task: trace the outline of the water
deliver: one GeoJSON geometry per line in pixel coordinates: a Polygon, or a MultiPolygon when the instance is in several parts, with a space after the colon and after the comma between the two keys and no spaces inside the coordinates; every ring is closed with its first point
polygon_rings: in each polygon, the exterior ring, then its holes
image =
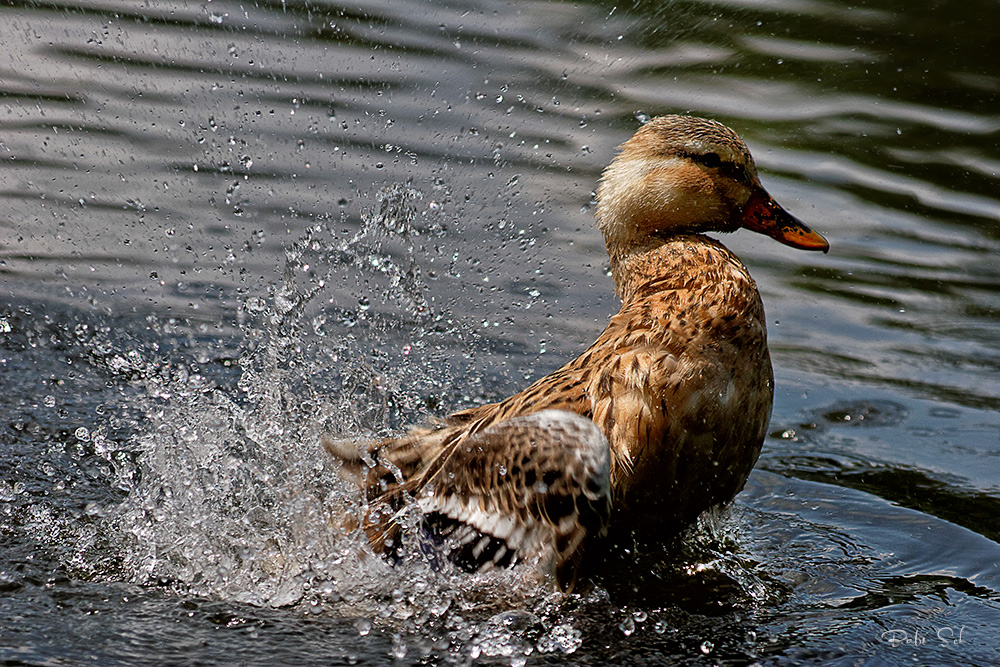
{"type": "Polygon", "coordinates": [[[574,664],[995,664],[1000,661],[1000,337],[1000,200],[997,193],[1000,72],[991,32],[998,10],[987,0],[915,8],[903,2],[443,3],[400,1],[343,6],[292,2],[227,3],[13,3],[0,9],[0,276],[0,378],[0,657],[19,663],[574,664]],[[759,466],[735,504],[667,554],[645,554],[590,591],[563,597],[532,587],[517,571],[476,577],[434,571],[418,560],[392,567],[368,557],[341,523],[358,502],[317,445],[321,431],[359,439],[385,434],[431,415],[502,397],[558,366],[592,341],[616,307],[590,200],[599,172],[644,116],[686,111],[720,119],[745,136],[776,199],[831,239],[830,255],[804,254],[742,231],[725,239],[757,277],[767,307],[777,389],[771,428],[759,466]]]}

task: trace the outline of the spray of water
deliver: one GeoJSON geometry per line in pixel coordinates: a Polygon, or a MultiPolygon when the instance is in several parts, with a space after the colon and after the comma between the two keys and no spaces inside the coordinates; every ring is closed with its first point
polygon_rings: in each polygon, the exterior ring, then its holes
{"type": "Polygon", "coordinates": [[[235,386],[204,375],[199,365],[181,363],[149,349],[124,351],[105,340],[89,342],[105,369],[127,382],[137,432],[124,455],[109,445],[107,455],[125,500],[105,514],[76,556],[77,566],[98,576],[166,587],[180,592],[264,606],[296,608],[352,616],[362,636],[378,626],[397,635],[396,654],[441,652],[462,657],[507,656],[515,663],[534,651],[574,651],[580,635],[558,613],[558,597],[538,586],[531,574],[515,570],[472,577],[414,556],[392,565],[371,553],[363,536],[349,527],[362,509],[359,491],[340,478],[335,463],[319,446],[322,433],[361,440],[376,438],[433,409],[452,391],[446,368],[437,357],[469,343],[472,337],[451,326],[446,312],[433,310],[427,300],[412,237],[434,226],[419,215],[420,192],[399,185],[379,193],[377,210],[365,216],[359,232],[339,239],[330,220],[317,223],[286,250],[282,280],[267,294],[246,299],[239,316],[244,339],[235,386]]]}
{"type": "MultiPolygon", "coordinates": [[[[400,185],[379,192],[377,210],[365,216],[359,232],[340,239],[331,221],[319,221],[286,250],[282,279],[266,294],[246,299],[239,315],[244,340],[238,360],[238,381],[223,383],[151,350],[122,352],[113,344],[100,343],[105,368],[130,382],[132,410],[140,414],[127,456],[109,446],[107,454],[125,501],[104,515],[100,529],[76,558],[107,577],[168,587],[181,592],[265,606],[297,608],[354,617],[360,635],[380,627],[396,636],[396,654],[449,656],[460,662],[485,656],[520,664],[534,653],[571,653],[582,645],[585,628],[595,618],[611,619],[627,637],[645,624],[660,631],[670,626],[664,615],[614,606],[600,586],[582,595],[561,595],[539,585],[533,573],[517,569],[472,576],[424,559],[419,548],[402,549],[413,556],[391,565],[369,551],[364,535],[352,528],[363,509],[360,493],[339,477],[336,464],[320,447],[321,435],[367,441],[397,430],[405,423],[456,402],[445,359],[476,340],[428,298],[413,237],[433,232],[434,222],[420,211],[421,193],[400,185]]],[[[738,561],[724,555],[704,563],[706,568],[749,580],[741,584],[752,595],[758,583],[738,561]]],[[[701,535],[717,533],[711,521],[701,535]]],[[[415,511],[407,519],[415,525],[420,519],[415,511]]]]}

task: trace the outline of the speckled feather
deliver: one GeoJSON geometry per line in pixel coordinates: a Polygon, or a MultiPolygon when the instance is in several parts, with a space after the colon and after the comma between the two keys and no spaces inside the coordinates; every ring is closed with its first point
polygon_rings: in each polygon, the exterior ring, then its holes
{"type": "MultiPolygon", "coordinates": [[[[419,488],[434,475],[466,438],[513,417],[548,409],[568,410],[590,418],[603,430],[611,444],[611,481],[617,521],[648,522],[681,526],[711,505],[729,500],[741,487],[759,452],[771,407],[771,368],[767,351],[763,309],[754,284],[742,264],[721,245],[704,237],[684,236],[662,244],[653,253],[634,258],[625,292],[630,296],[597,340],[582,355],[507,400],[453,414],[435,429],[415,429],[400,439],[383,443],[377,450],[400,470],[408,488],[419,488]]],[[[369,487],[380,474],[376,468],[370,478],[369,487]]]]}
{"type": "MultiPolygon", "coordinates": [[[[699,233],[705,231],[733,231],[752,212],[757,217],[777,215],[813,245],[780,237],[770,229],[756,229],[797,247],[825,250],[824,240],[779,208],[760,186],[749,150],[732,130],[712,121],[672,115],[651,121],[636,133],[604,173],[598,192],[598,223],[605,236],[621,308],[595,342],[577,358],[504,401],[457,412],[432,427],[414,429],[402,437],[371,445],[368,453],[377,464],[362,471],[359,457],[337,452],[361,474],[369,502],[376,509],[365,525],[377,550],[396,529],[388,515],[411,495],[427,513],[448,516],[458,546],[479,545],[484,537],[500,539],[520,560],[535,559],[551,563],[564,586],[572,580],[586,540],[604,533],[606,520],[581,521],[581,516],[605,517],[603,496],[585,491],[601,487],[607,473],[613,512],[609,519],[616,529],[661,536],[678,532],[706,508],[731,500],[742,487],[759,454],[770,415],[773,386],[762,301],[746,267],[722,244],[699,233]],[[595,461],[594,438],[579,422],[596,425],[608,450],[606,474],[598,464],[580,467],[564,465],[582,452],[595,461]],[[552,410],[571,412],[586,418],[554,431],[551,419],[524,420],[524,416],[552,410]],[[544,512],[546,493],[577,498],[556,515],[544,512]],[[565,478],[539,492],[529,482],[555,470],[565,471],[565,478]]],[[[493,546],[485,559],[472,555],[469,570],[509,561],[493,546]]]]}
{"type": "Polygon", "coordinates": [[[505,420],[459,442],[417,494],[417,505],[435,522],[439,535],[452,538],[449,549],[467,569],[481,571],[516,561],[533,561],[542,572],[554,573],[565,587],[572,582],[579,550],[587,534],[604,534],[610,513],[609,447],[606,438],[592,421],[562,410],[547,410],[529,415],[505,420]],[[492,551],[486,549],[492,540],[498,545],[492,551]]]}

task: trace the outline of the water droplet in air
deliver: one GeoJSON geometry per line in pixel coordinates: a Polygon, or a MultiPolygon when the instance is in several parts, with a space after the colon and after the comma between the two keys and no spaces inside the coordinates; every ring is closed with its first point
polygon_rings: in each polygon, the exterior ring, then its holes
{"type": "Polygon", "coordinates": [[[407,645],[402,641],[402,637],[399,635],[394,635],[394,644],[392,653],[394,658],[401,661],[404,660],[407,654],[407,645]]]}

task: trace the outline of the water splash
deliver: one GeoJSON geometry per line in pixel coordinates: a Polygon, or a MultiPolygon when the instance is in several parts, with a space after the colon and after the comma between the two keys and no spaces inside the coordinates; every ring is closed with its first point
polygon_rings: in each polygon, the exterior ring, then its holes
{"type": "MultiPolygon", "coordinates": [[[[398,413],[412,408],[413,401],[366,350],[390,328],[361,306],[348,314],[335,297],[324,303],[320,297],[334,290],[330,277],[348,267],[367,276],[366,285],[381,292],[362,297],[396,305],[394,325],[405,322],[406,334],[418,338],[433,315],[425,299],[410,236],[419,192],[396,186],[379,193],[379,210],[364,217],[362,228],[350,239],[337,243],[328,221],[318,223],[287,249],[282,279],[267,296],[247,299],[240,314],[245,344],[238,362],[241,373],[235,388],[209,379],[194,366],[175,364],[134,350],[105,357],[108,370],[142,388],[137,397],[143,416],[135,442],[137,465],[120,467],[119,484],[130,494],[106,524],[116,539],[123,576],[142,583],[168,583],[189,592],[262,605],[283,606],[321,597],[339,603],[350,590],[373,592],[362,582],[345,583],[359,572],[373,573],[385,564],[363,565],[364,541],[343,526],[357,510],[358,494],[338,477],[333,463],[318,446],[321,429],[367,439],[390,428],[390,404],[398,413]],[[385,252],[390,238],[402,241],[402,261],[385,252]],[[364,341],[348,332],[364,321],[370,326],[364,341]]],[[[423,381],[423,386],[440,383],[440,376],[423,381]]]]}
{"type": "MultiPolygon", "coordinates": [[[[112,446],[104,453],[113,466],[114,486],[126,494],[121,504],[97,516],[98,529],[76,530],[83,543],[73,558],[76,570],[88,576],[164,587],[178,592],[270,607],[285,607],[357,617],[359,635],[376,628],[396,634],[396,655],[458,654],[463,661],[473,654],[519,658],[541,649],[504,615],[516,608],[538,609],[552,594],[534,584],[534,574],[516,570],[474,577],[435,567],[422,558],[412,557],[392,566],[372,554],[363,535],[351,528],[361,510],[360,494],[339,477],[334,461],[319,446],[321,432],[371,440],[445,401],[449,379],[435,355],[438,347],[461,347],[475,336],[442,325],[448,313],[430,308],[413,237],[433,231],[434,222],[420,216],[420,193],[399,185],[378,193],[378,209],[364,216],[360,230],[345,239],[338,238],[331,220],[319,221],[286,250],[281,280],[267,294],[246,299],[239,314],[244,343],[236,361],[239,378],[215,376],[210,353],[188,360],[154,345],[130,347],[106,331],[83,340],[95,363],[127,387],[135,431],[124,457],[112,446]]],[[[545,650],[576,650],[572,630],[563,618],[560,631],[545,640],[545,650]]],[[[99,442],[100,428],[87,430],[86,442],[99,442]]]]}
{"type": "MultiPolygon", "coordinates": [[[[583,594],[561,595],[539,586],[533,573],[517,569],[470,576],[427,561],[417,548],[403,548],[411,556],[392,566],[370,553],[364,535],[352,528],[363,509],[359,492],[339,477],[335,462],[319,447],[321,433],[364,441],[379,437],[455,401],[443,357],[475,341],[474,326],[465,331],[427,297],[414,238],[435,231],[432,209],[419,210],[420,193],[402,185],[379,192],[377,210],[365,215],[357,232],[340,239],[334,229],[345,221],[319,220],[286,249],[281,280],[266,294],[246,299],[239,314],[244,343],[236,361],[240,377],[219,380],[206,371],[206,364],[177,361],[155,349],[123,349],[121,344],[97,336],[89,344],[106,369],[132,386],[133,410],[141,414],[127,458],[114,454],[115,485],[128,493],[121,505],[107,513],[76,561],[89,564],[93,576],[162,586],[183,593],[253,604],[356,617],[359,636],[376,629],[393,634],[396,657],[435,656],[458,662],[487,658],[521,665],[533,654],[575,653],[589,635],[607,631],[593,626],[596,617],[637,637],[673,623],[671,613],[619,606],[601,586],[583,594]]],[[[651,565],[652,577],[697,579],[707,572],[739,581],[750,599],[763,584],[737,560],[701,547],[687,562],[704,562],[693,574],[672,563],[651,565]]],[[[723,521],[701,532],[717,545],[727,523],[723,521]]]]}

